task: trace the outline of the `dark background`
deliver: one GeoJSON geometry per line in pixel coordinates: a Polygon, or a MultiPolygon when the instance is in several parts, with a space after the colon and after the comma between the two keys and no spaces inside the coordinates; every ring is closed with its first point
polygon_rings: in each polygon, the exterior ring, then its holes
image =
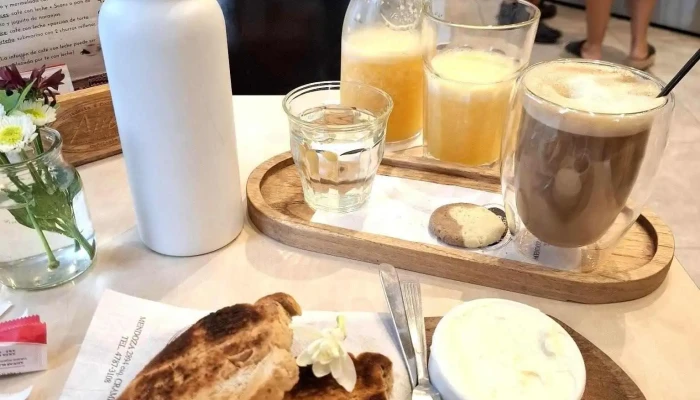
{"type": "Polygon", "coordinates": [[[223,10],[226,21],[232,86],[233,93],[237,95],[268,94],[284,94],[298,86],[317,81],[340,79],[340,50],[343,19],[349,0],[218,0],[223,10]]]}

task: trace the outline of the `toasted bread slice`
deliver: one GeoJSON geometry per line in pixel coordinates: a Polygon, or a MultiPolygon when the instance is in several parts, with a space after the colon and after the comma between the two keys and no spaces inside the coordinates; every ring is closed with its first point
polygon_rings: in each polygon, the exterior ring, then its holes
{"type": "Polygon", "coordinates": [[[301,308],[290,295],[279,293],[259,299],[254,305],[240,304],[224,308],[201,319],[162,350],[134,379],[120,396],[119,400],[230,400],[281,400],[286,392],[298,382],[298,368],[290,351],[293,333],[290,327],[291,317],[301,314],[301,308]]]}
{"type": "Polygon", "coordinates": [[[309,399],[338,400],[389,400],[393,386],[392,363],[387,357],[376,353],[363,353],[356,357],[351,355],[357,374],[357,382],[353,392],[348,392],[330,375],[320,378],[316,378],[313,373],[311,367],[300,368],[299,382],[285,395],[284,400],[305,400],[309,399]]]}

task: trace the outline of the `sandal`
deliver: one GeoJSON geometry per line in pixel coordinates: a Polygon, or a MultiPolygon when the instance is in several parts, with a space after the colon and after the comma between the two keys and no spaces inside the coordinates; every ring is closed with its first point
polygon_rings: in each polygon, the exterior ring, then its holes
{"type": "Polygon", "coordinates": [[[540,21],[537,28],[535,39],[535,43],[544,44],[553,44],[557,42],[562,35],[561,31],[560,31],[549,26],[542,21],[540,21]]]}
{"type": "Polygon", "coordinates": [[[540,18],[541,20],[550,19],[557,15],[557,9],[556,5],[551,4],[547,4],[543,1],[541,1],[539,6],[538,7],[540,10],[541,14],[540,18]]]}
{"type": "Polygon", "coordinates": [[[648,44],[648,54],[646,58],[642,59],[635,59],[627,57],[625,61],[625,65],[641,70],[646,70],[652,66],[655,62],[655,57],[656,51],[654,46],[648,44]]]}
{"type": "Polygon", "coordinates": [[[582,48],[585,42],[585,40],[582,40],[578,41],[573,41],[566,44],[565,49],[567,52],[577,57],[582,58],[583,58],[582,53],[582,48]]]}

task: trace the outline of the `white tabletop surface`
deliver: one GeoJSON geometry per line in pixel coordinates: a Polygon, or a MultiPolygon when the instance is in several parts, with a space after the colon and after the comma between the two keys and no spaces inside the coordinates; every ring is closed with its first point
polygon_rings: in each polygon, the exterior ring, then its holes
{"type": "MultiPolygon", "coordinates": [[[[8,299],[16,305],[5,317],[18,317],[27,309],[41,316],[48,326],[49,370],[42,372],[0,378],[0,393],[18,391],[33,384],[32,399],[55,399],[59,397],[98,301],[106,288],[135,296],[185,307],[214,309],[239,302],[251,302],[270,292],[283,291],[292,294],[306,310],[386,312],[386,306],[375,267],[369,264],[300,250],[281,244],[261,234],[248,222],[240,236],[226,248],[204,256],[185,258],[172,258],[155,254],[143,246],[139,239],[123,159],[118,156],[80,167],[97,235],[98,253],[93,269],[75,282],[50,290],[38,292],[13,291],[0,286],[0,300],[8,299]]],[[[421,281],[426,315],[441,315],[462,301],[484,297],[506,298],[530,304],[561,320],[585,336],[604,351],[630,375],[649,399],[700,399],[700,292],[678,262],[674,261],[667,279],[657,291],[640,300],[608,305],[584,305],[551,300],[411,273],[421,281]]],[[[264,160],[289,149],[287,121],[281,107],[281,96],[236,96],[234,102],[242,186],[251,171],[264,160]]]]}

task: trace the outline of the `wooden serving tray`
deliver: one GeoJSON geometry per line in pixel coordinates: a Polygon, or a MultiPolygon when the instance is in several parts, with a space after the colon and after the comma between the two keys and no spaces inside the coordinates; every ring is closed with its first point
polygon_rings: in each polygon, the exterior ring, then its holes
{"type": "MultiPolygon", "coordinates": [[[[252,172],[247,183],[248,212],[252,222],[262,233],[290,246],[377,264],[385,262],[404,269],[450,279],[548,298],[585,303],[611,303],[637,299],[654,291],[664,281],[674,254],[674,240],[669,228],[653,213],[646,211],[638,219],[619,244],[608,261],[592,272],[563,271],[476,253],[452,247],[419,243],[311,222],[314,211],[304,202],[300,179],[290,153],[283,153],[263,163],[252,172]]],[[[495,192],[500,192],[500,178],[493,170],[464,167],[411,156],[393,154],[385,156],[379,170],[379,174],[495,192]]]]}
{"type": "MultiPolygon", "coordinates": [[[[644,400],[645,397],[639,388],[623,370],[601,350],[577,332],[557,319],[552,318],[558,323],[570,334],[578,346],[582,354],[586,368],[586,383],[585,390],[582,400],[644,400]]],[[[425,317],[426,336],[428,347],[432,342],[432,338],[435,328],[442,317],[425,317]]]]}

